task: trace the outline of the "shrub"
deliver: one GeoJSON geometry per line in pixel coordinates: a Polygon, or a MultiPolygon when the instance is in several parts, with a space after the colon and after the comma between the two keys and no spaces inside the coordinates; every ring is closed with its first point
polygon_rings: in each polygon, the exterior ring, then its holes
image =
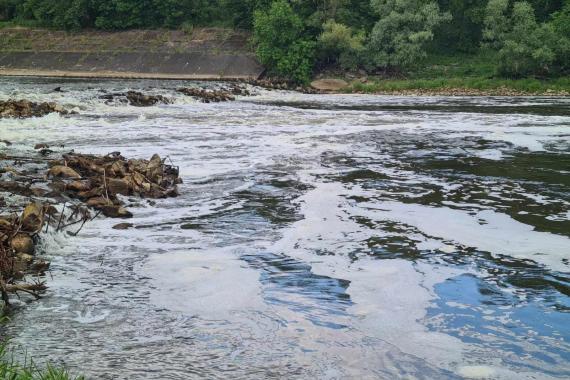
{"type": "Polygon", "coordinates": [[[31,14],[39,22],[44,25],[64,29],[78,29],[86,26],[90,26],[93,13],[92,5],[90,0],[26,0],[23,4],[23,13],[31,14]]]}
{"type": "Polygon", "coordinates": [[[510,22],[507,13],[509,4],[509,0],[489,0],[485,12],[483,36],[484,45],[491,48],[500,49],[510,28],[510,22]]]}
{"type": "MultiPolygon", "coordinates": [[[[492,46],[499,47],[497,71],[499,75],[506,77],[519,78],[531,75],[538,75],[543,76],[567,70],[570,53],[570,41],[564,30],[565,24],[555,17],[553,21],[548,23],[538,24],[536,20],[533,7],[528,2],[516,2],[513,7],[510,17],[506,14],[506,7],[502,9],[500,18],[507,20],[505,28],[498,32],[487,33],[492,46]]],[[[564,12],[560,12],[558,17],[564,18],[564,12]]],[[[498,19],[494,13],[489,19],[498,19]]],[[[497,3],[504,0],[495,0],[497,3]]]]}
{"type": "Polygon", "coordinates": [[[331,20],[323,24],[323,31],[319,37],[319,49],[322,59],[329,62],[339,63],[342,68],[347,69],[354,69],[359,65],[364,47],[364,40],[365,38],[363,33],[356,33],[349,27],[331,20]]]}
{"type": "Polygon", "coordinates": [[[450,20],[451,16],[447,13],[442,13],[435,1],[407,0],[372,0],[372,6],[375,12],[381,17],[372,30],[369,46],[371,55],[372,64],[382,67],[406,68],[416,64],[426,57],[426,44],[433,39],[435,28],[442,23],[450,20]]]}
{"type": "Polygon", "coordinates": [[[184,22],[180,27],[180,28],[184,33],[185,34],[189,36],[192,36],[194,30],[194,26],[192,23],[188,22],[184,22]]]}
{"type": "Polygon", "coordinates": [[[9,20],[13,19],[16,15],[17,5],[18,7],[19,1],[17,0],[0,0],[0,21],[9,20]]]}
{"type": "Polygon", "coordinates": [[[268,11],[256,11],[254,15],[254,42],[256,46],[256,53],[261,63],[267,66],[269,70],[275,74],[286,77],[296,82],[306,82],[310,79],[315,56],[315,42],[310,40],[303,36],[304,25],[302,20],[293,10],[286,0],[278,0],[273,3],[268,11]]]}

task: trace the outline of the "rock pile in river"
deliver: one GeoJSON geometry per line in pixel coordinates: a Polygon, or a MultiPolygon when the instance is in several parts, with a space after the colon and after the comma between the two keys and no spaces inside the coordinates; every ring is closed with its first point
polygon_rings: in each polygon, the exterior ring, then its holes
{"type": "Polygon", "coordinates": [[[152,95],[144,94],[140,92],[136,91],[129,91],[125,93],[117,93],[107,94],[99,96],[99,98],[107,101],[107,104],[118,100],[121,103],[127,103],[133,106],[140,107],[147,107],[155,105],[160,103],[167,104],[171,103],[171,100],[161,95],[152,95]]]}
{"type": "Polygon", "coordinates": [[[35,259],[37,236],[46,222],[46,215],[56,213],[55,208],[33,202],[27,205],[20,215],[0,215],[0,292],[5,303],[9,304],[8,293],[25,292],[38,297],[38,292],[45,290],[45,286],[42,282],[26,283],[20,282],[28,272],[36,276],[44,273],[49,267],[49,263],[35,259]]]}
{"type": "MultiPolygon", "coordinates": [[[[49,263],[39,259],[37,245],[40,233],[50,230],[61,231],[76,236],[85,224],[100,214],[110,217],[132,217],[131,213],[124,207],[124,200],[134,197],[163,198],[177,195],[177,185],[181,182],[178,168],[168,164],[156,154],[150,160],[134,159],[127,160],[117,152],[102,156],[73,153],[63,154],[51,151],[44,154],[40,151],[37,155],[15,156],[0,152],[0,295],[7,306],[10,301],[9,294],[23,292],[38,297],[46,287],[39,276],[48,269],[49,263]],[[97,210],[95,216],[90,208],[97,210]],[[64,204],[59,209],[56,204],[64,204]],[[26,281],[30,277],[37,280],[26,281]]],[[[131,224],[123,223],[115,227],[119,229],[131,228],[131,224]]],[[[48,147],[44,144],[37,144],[36,148],[48,147]]]]}
{"type": "Polygon", "coordinates": [[[58,113],[63,115],[68,113],[64,108],[57,104],[52,102],[46,103],[38,103],[25,100],[8,100],[6,101],[0,101],[0,118],[19,118],[40,117],[50,113],[58,113]]]}
{"type": "MultiPolygon", "coordinates": [[[[204,103],[217,102],[233,101],[236,98],[231,94],[233,93],[226,90],[207,90],[200,88],[180,88],[176,90],[185,95],[193,97],[199,100],[204,103]]],[[[233,91],[236,91],[236,86],[233,91]]]]}
{"type": "Polygon", "coordinates": [[[178,168],[167,164],[156,154],[149,160],[135,159],[127,160],[118,153],[114,153],[104,156],[85,155],[72,153],[63,155],[61,160],[53,161],[48,172],[48,177],[55,178],[61,189],[73,197],[81,199],[89,206],[101,211],[105,216],[124,218],[132,217],[131,213],[124,208],[119,196],[128,196],[132,195],[149,198],[163,198],[177,196],[177,184],[181,183],[179,176],[178,168]]]}
{"type": "Polygon", "coordinates": [[[139,92],[133,91],[129,91],[126,95],[127,100],[128,100],[130,105],[141,107],[150,106],[154,105],[158,103],[162,103],[167,104],[171,101],[165,97],[161,95],[146,95],[139,92]]]}

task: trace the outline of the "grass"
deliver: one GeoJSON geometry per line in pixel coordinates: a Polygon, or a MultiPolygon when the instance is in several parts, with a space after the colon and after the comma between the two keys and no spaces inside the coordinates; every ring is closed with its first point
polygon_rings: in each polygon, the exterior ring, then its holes
{"type": "Polygon", "coordinates": [[[570,92],[570,77],[566,77],[548,80],[526,79],[511,80],[505,79],[466,78],[456,78],[415,79],[395,80],[396,79],[378,80],[372,79],[369,83],[353,82],[348,90],[355,92],[373,93],[378,92],[393,92],[411,90],[430,90],[461,89],[468,89],[484,91],[488,91],[506,89],[527,93],[543,93],[548,91],[561,92],[570,92]]]}
{"type": "Polygon", "coordinates": [[[29,363],[21,364],[16,363],[12,357],[12,353],[8,350],[6,345],[4,344],[0,346],[0,379],[5,380],[84,380],[84,377],[73,377],[64,369],[55,367],[50,365],[49,364],[42,368],[39,367],[31,361],[29,363]]]}
{"type": "Polygon", "coordinates": [[[570,76],[548,79],[527,78],[523,79],[506,79],[496,77],[495,70],[496,52],[483,51],[477,54],[469,55],[432,55],[419,67],[409,72],[402,78],[391,78],[369,77],[367,83],[355,81],[351,85],[348,91],[369,93],[382,92],[392,92],[412,90],[423,90],[434,91],[450,89],[458,89],[477,90],[482,92],[507,89],[518,92],[531,94],[538,93],[544,93],[548,91],[561,92],[570,92],[570,76]]]}
{"type": "Polygon", "coordinates": [[[0,29],[6,28],[21,27],[31,28],[40,27],[40,23],[36,21],[32,20],[12,20],[8,21],[0,21],[0,29]]]}

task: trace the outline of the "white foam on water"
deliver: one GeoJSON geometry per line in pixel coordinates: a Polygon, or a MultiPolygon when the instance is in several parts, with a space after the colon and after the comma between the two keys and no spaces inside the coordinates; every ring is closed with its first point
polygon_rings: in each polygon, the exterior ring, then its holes
{"type": "Polygon", "coordinates": [[[467,212],[443,207],[433,207],[416,204],[407,204],[396,202],[381,202],[374,204],[370,203],[361,205],[367,210],[361,215],[372,216],[378,219],[386,219],[401,222],[415,227],[431,236],[440,238],[485,251],[495,255],[505,255],[520,259],[528,259],[544,265],[551,269],[562,271],[568,271],[568,265],[563,262],[570,250],[570,237],[535,231],[533,227],[514,220],[510,216],[490,210],[479,211],[473,215],[467,212]]]}

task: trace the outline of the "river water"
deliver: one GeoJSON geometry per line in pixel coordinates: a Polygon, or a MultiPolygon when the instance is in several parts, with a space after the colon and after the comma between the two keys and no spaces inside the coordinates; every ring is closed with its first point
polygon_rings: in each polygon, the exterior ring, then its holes
{"type": "Polygon", "coordinates": [[[38,79],[1,79],[0,97],[56,101],[79,114],[22,120],[0,120],[0,137],[14,142],[12,148],[29,154],[37,142],[88,153],[121,152],[129,158],[149,158],[155,152],[179,165],[184,182],[178,198],[131,204],[135,228],[123,232],[112,229],[116,221],[102,218],[87,224],[79,236],[45,235],[44,252],[53,262],[47,295],[39,301],[23,301],[3,330],[36,361],[51,361],[94,379],[276,379],[455,379],[462,378],[531,379],[570,378],[570,98],[472,98],[314,95],[254,89],[258,96],[240,97],[235,102],[204,104],[176,93],[175,88],[189,83],[145,81],[65,81],[38,79]],[[101,93],[137,89],[174,98],[174,104],[140,108],[99,100],[101,93]],[[60,85],[65,92],[51,92],[60,85]]]}

